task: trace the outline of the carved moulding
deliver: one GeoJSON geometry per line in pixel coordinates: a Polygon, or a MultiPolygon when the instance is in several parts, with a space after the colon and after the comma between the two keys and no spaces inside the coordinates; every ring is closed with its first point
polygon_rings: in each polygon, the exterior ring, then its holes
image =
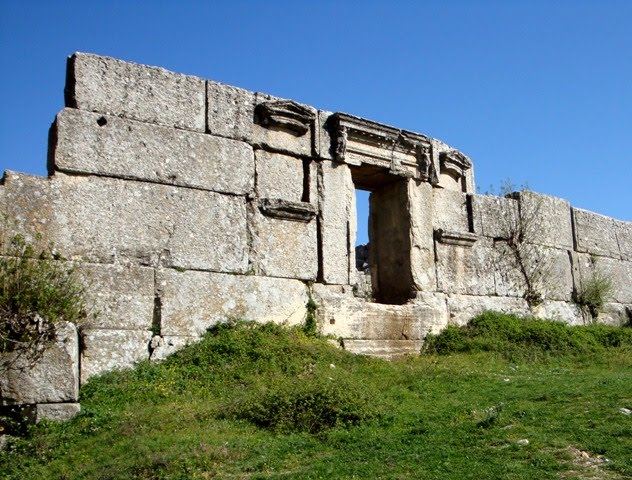
{"type": "Polygon", "coordinates": [[[425,135],[398,129],[347,114],[338,112],[332,115],[330,128],[332,132],[333,142],[332,146],[334,159],[339,162],[357,166],[364,164],[388,169],[390,173],[400,176],[413,178],[438,184],[438,179],[432,159],[432,145],[425,135]]]}
{"type": "Polygon", "coordinates": [[[308,223],[316,216],[317,210],[315,206],[307,202],[295,202],[279,199],[274,199],[264,198],[259,200],[259,208],[262,213],[267,216],[280,219],[303,222],[308,223]]]}
{"type": "Polygon", "coordinates": [[[478,237],[476,234],[468,232],[447,231],[442,229],[438,229],[434,232],[436,240],[443,244],[455,245],[467,247],[469,248],[473,246],[476,241],[478,237]]]}
{"type": "Polygon", "coordinates": [[[266,127],[275,127],[289,131],[297,136],[301,136],[308,132],[315,119],[315,113],[308,108],[300,104],[290,100],[280,100],[261,103],[257,105],[256,112],[260,124],[266,127]]]}
{"type": "Polygon", "coordinates": [[[447,173],[457,179],[459,179],[465,175],[466,171],[472,167],[472,163],[471,160],[458,150],[449,150],[451,151],[441,152],[440,157],[440,169],[441,173],[447,173]]]}

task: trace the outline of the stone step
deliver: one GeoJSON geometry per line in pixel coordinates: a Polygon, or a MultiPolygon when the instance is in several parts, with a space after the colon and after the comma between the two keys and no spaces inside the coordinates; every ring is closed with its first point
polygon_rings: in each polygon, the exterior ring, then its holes
{"type": "Polygon", "coordinates": [[[419,340],[386,340],[364,339],[343,339],[343,348],[352,353],[391,360],[391,359],[400,358],[407,355],[419,355],[423,341],[419,340]]]}

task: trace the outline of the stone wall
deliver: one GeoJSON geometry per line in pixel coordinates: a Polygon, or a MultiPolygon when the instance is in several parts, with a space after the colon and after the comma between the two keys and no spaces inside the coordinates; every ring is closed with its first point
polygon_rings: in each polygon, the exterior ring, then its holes
{"type": "Polygon", "coordinates": [[[594,320],[573,302],[584,283],[597,274],[612,278],[615,291],[596,320],[620,325],[632,317],[632,225],[571,207],[567,201],[526,191],[504,198],[474,194],[473,164],[467,156],[435,139],[346,114],[321,111],[306,105],[194,77],[96,55],[77,53],[67,61],[66,108],[57,115],[49,134],[48,179],[6,171],[0,186],[0,209],[9,216],[5,234],[20,233],[30,240],[39,237],[67,260],[80,265],[97,318],[81,330],[81,340],[60,345],[52,366],[66,381],[34,373],[38,387],[5,375],[0,381],[3,406],[19,403],[57,405],[76,402],[79,383],[100,372],[126,367],[142,359],[160,359],[199,336],[208,328],[231,317],[294,324],[304,321],[308,298],[314,298],[322,331],[340,338],[345,348],[355,352],[385,356],[418,351],[425,335],[453,322],[461,324],[485,309],[537,314],[576,324],[594,320]],[[355,268],[356,188],[371,190],[368,274],[355,268]]]}

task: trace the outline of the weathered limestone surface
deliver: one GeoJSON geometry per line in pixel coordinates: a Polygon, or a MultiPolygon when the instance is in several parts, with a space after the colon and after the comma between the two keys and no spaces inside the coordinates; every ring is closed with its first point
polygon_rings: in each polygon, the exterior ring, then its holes
{"type": "Polygon", "coordinates": [[[355,258],[349,252],[355,241],[355,192],[350,170],[347,165],[324,161],[320,163],[318,184],[320,211],[320,221],[322,252],[322,266],[323,282],[331,284],[351,284],[350,272],[355,269],[355,258]]]}
{"type": "Polygon", "coordinates": [[[615,221],[611,218],[595,213],[573,207],[572,211],[574,223],[576,247],[578,252],[607,256],[615,258],[620,258],[619,245],[615,228],[615,221]]]}
{"type": "Polygon", "coordinates": [[[527,303],[524,299],[515,297],[485,296],[474,296],[454,294],[449,294],[447,297],[447,306],[449,313],[449,322],[458,325],[464,325],[475,316],[487,310],[492,310],[506,313],[529,314],[529,308],[527,303]]]}
{"type": "MultiPolygon", "coordinates": [[[[305,156],[312,156],[312,151],[314,126],[312,125],[305,134],[300,134],[281,128],[274,126],[262,126],[260,117],[255,113],[256,122],[253,126],[253,142],[266,148],[279,152],[305,156]]],[[[256,93],[256,107],[265,103],[283,101],[284,99],[261,93],[256,93]]],[[[315,117],[317,113],[315,108],[305,105],[301,106],[310,111],[315,117]]]]}
{"type": "Polygon", "coordinates": [[[344,349],[354,354],[371,356],[388,360],[409,355],[419,355],[423,342],[420,340],[378,340],[356,339],[346,339],[343,343],[344,349]]]}
{"type": "Polygon", "coordinates": [[[516,228],[519,212],[517,200],[509,198],[499,197],[491,195],[474,195],[473,200],[474,222],[475,232],[493,238],[506,238],[510,232],[516,228]]]}
{"type": "Polygon", "coordinates": [[[86,289],[86,303],[96,315],[95,319],[90,319],[87,328],[114,328],[147,330],[151,328],[154,305],[154,268],[126,265],[82,264],[78,268],[79,279],[86,289]]]}
{"type": "Polygon", "coordinates": [[[471,247],[457,245],[443,244],[436,241],[437,267],[437,281],[439,291],[447,293],[458,293],[472,295],[496,295],[495,274],[498,261],[497,252],[493,247],[493,242],[489,239],[481,238],[471,247]]]}
{"type": "Polygon", "coordinates": [[[410,211],[410,225],[411,245],[410,258],[413,284],[417,291],[432,291],[437,289],[437,280],[435,266],[435,258],[433,234],[433,224],[431,212],[433,195],[433,189],[429,183],[422,183],[418,185],[413,180],[409,180],[408,187],[408,207],[410,211]]]}
{"type": "Polygon", "coordinates": [[[305,167],[303,160],[283,154],[267,152],[263,150],[257,150],[255,154],[257,173],[257,184],[256,189],[258,197],[280,199],[298,202],[317,201],[316,197],[317,165],[313,162],[309,162],[305,167]]]}
{"type": "Polygon", "coordinates": [[[151,67],[106,57],[83,53],[76,53],[69,59],[65,94],[67,107],[115,115],[145,122],[204,132],[205,128],[205,81],[197,77],[178,74],[156,67],[151,67]]]}
{"type": "Polygon", "coordinates": [[[36,405],[35,406],[35,421],[40,422],[41,420],[60,421],[64,421],[73,418],[80,413],[81,408],[79,403],[41,403],[36,405]]]}
{"type": "Polygon", "coordinates": [[[58,327],[56,341],[43,351],[42,355],[34,362],[23,357],[16,359],[10,368],[0,376],[0,404],[5,405],[44,403],[76,402],[79,394],[79,342],[76,327],[70,323],[64,323],[58,327]]]}
{"type": "MultiPolygon", "coordinates": [[[[469,232],[469,221],[467,209],[467,195],[459,191],[455,191],[442,189],[433,189],[434,204],[427,209],[433,212],[433,225],[434,229],[441,229],[449,231],[454,231],[469,232]]],[[[421,215],[425,212],[419,212],[421,215]]]]}
{"type": "Polygon", "coordinates": [[[602,311],[598,313],[597,322],[609,325],[620,326],[632,324],[632,304],[628,304],[612,303],[610,302],[605,304],[602,311]]]}
{"type": "Polygon", "coordinates": [[[628,261],[632,261],[632,222],[615,221],[615,231],[620,251],[621,258],[628,261]]]}
{"type": "Polygon", "coordinates": [[[180,272],[170,269],[165,269],[160,272],[160,287],[162,291],[162,324],[161,333],[166,336],[181,335],[199,335],[209,327],[232,318],[252,320],[263,322],[272,321],[278,323],[297,324],[304,320],[306,312],[305,308],[308,298],[306,284],[297,280],[263,277],[251,275],[245,276],[200,272],[180,272]]]}
{"type": "Polygon", "coordinates": [[[349,339],[388,340],[422,340],[428,332],[436,333],[447,323],[447,311],[444,297],[440,294],[422,294],[411,303],[404,305],[391,305],[367,302],[342,291],[338,291],[318,284],[314,288],[315,301],[319,306],[317,313],[323,334],[349,339]]]}
{"type": "Polygon", "coordinates": [[[563,250],[546,246],[527,244],[521,246],[521,266],[514,252],[502,242],[495,242],[496,256],[496,264],[494,270],[496,285],[496,294],[503,296],[523,296],[528,290],[525,276],[521,273],[523,268],[528,274],[532,287],[546,299],[552,300],[571,301],[573,286],[572,266],[567,250],[563,250]]]}
{"type": "Polygon", "coordinates": [[[333,160],[332,151],[332,144],[334,143],[331,135],[328,122],[333,112],[319,110],[318,112],[316,133],[317,137],[316,145],[317,147],[317,156],[322,159],[333,160]]]}
{"type": "Polygon", "coordinates": [[[542,303],[531,308],[531,313],[536,317],[560,321],[570,325],[584,325],[586,320],[579,307],[571,302],[547,300],[542,303]]]}
{"type": "Polygon", "coordinates": [[[258,275],[299,279],[304,280],[315,280],[318,270],[317,239],[316,222],[315,218],[308,222],[304,222],[267,217],[257,210],[252,214],[252,250],[251,259],[254,271],[258,275]]]}
{"type": "Polygon", "coordinates": [[[594,257],[589,254],[577,254],[580,277],[577,286],[578,290],[593,279],[598,278],[609,280],[612,284],[609,301],[624,304],[632,304],[632,262],[621,261],[606,257],[594,257]]]}
{"type": "Polygon", "coordinates": [[[252,148],[246,143],[210,135],[143,123],[116,117],[66,108],[56,116],[56,144],[54,150],[54,168],[63,172],[86,173],[148,181],[152,182],[198,188],[236,194],[245,194],[253,190],[254,178],[254,160],[252,148]]]}
{"type": "Polygon", "coordinates": [[[573,232],[571,222],[570,205],[568,201],[558,198],[529,191],[522,191],[517,194],[520,206],[520,216],[525,225],[525,234],[529,242],[547,246],[569,249],[573,249],[573,232]]]}
{"type": "Polygon", "coordinates": [[[55,206],[55,224],[50,238],[58,250],[67,258],[77,258],[86,261],[112,263],[122,261],[130,261],[148,265],[162,264],[175,267],[232,272],[246,272],[248,263],[247,250],[246,203],[244,198],[190,189],[182,189],[170,186],[89,176],[69,176],[58,174],[53,179],[60,184],[60,199],[55,206]]]}
{"type": "Polygon", "coordinates": [[[152,332],[145,330],[91,329],[83,331],[83,347],[81,355],[81,383],[84,383],[92,376],[116,369],[123,369],[132,367],[136,362],[149,359],[149,343],[152,337],[152,332]]]}
{"type": "Polygon", "coordinates": [[[59,185],[47,178],[9,171],[5,171],[0,184],[0,211],[7,216],[7,220],[0,221],[0,233],[6,235],[6,240],[17,234],[24,236],[25,240],[32,244],[40,237],[43,245],[49,243],[51,220],[53,216],[53,207],[59,196],[59,185]]]}
{"type": "Polygon", "coordinates": [[[207,121],[208,129],[211,134],[251,142],[253,137],[255,102],[255,93],[253,92],[211,81],[207,81],[207,96],[208,102],[207,121]]]}

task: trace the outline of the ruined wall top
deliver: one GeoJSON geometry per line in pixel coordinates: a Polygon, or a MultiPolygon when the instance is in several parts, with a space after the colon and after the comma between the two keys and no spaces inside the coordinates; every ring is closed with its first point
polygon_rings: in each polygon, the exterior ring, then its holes
{"type": "MultiPolygon", "coordinates": [[[[396,128],[341,112],[331,113],[289,100],[249,91],[193,76],[174,73],[167,70],[85,53],[75,53],[68,59],[65,98],[66,107],[120,117],[147,123],[219,136],[247,142],[266,150],[343,163],[353,167],[363,167],[358,179],[358,187],[370,189],[377,183],[384,182],[383,175],[411,178],[442,188],[470,193],[474,193],[474,176],[471,159],[442,142],[424,135],[396,128]]],[[[78,166],[58,161],[50,170],[78,172],[78,166]]],[[[159,180],[164,181],[174,177],[183,182],[188,173],[174,171],[159,180]]]]}

